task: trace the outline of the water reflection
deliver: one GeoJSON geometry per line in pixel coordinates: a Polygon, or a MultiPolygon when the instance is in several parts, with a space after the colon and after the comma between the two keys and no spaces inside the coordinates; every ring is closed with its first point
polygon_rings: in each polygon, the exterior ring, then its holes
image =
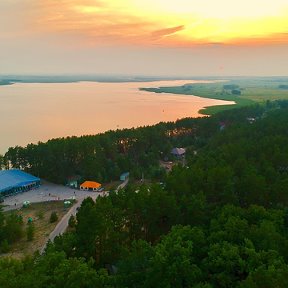
{"type": "Polygon", "coordinates": [[[178,95],[165,93],[157,94],[138,90],[141,87],[154,87],[182,85],[188,83],[209,82],[205,81],[178,80],[174,81],[114,83],[81,82],[77,83],[44,83],[23,84],[19,83],[8,86],[0,86],[0,153],[4,153],[11,146],[28,144],[63,136],[94,134],[109,130],[135,127],[154,124],[163,121],[172,121],[180,118],[199,116],[198,111],[204,107],[215,105],[234,104],[230,102],[190,96],[178,95]]]}

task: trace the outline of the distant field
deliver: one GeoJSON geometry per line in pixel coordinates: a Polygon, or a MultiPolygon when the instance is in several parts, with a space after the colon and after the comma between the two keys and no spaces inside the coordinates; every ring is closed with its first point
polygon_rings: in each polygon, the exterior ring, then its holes
{"type": "Polygon", "coordinates": [[[188,83],[182,86],[174,87],[146,88],[141,88],[141,90],[158,93],[169,93],[176,94],[193,95],[208,98],[231,101],[235,101],[236,105],[228,105],[208,107],[200,111],[203,114],[214,114],[220,111],[226,110],[238,107],[250,105],[256,102],[259,103],[263,103],[269,100],[288,99],[288,77],[283,77],[279,78],[274,77],[270,78],[246,78],[228,79],[226,82],[190,84],[188,83]]]}

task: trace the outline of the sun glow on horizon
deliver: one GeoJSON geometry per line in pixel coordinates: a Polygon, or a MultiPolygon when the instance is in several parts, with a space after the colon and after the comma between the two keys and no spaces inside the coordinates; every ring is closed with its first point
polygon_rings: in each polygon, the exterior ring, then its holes
{"type": "Polygon", "coordinates": [[[254,1],[246,0],[239,1],[223,0],[179,0],[175,1],[159,0],[130,0],[130,5],[142,10],[140,11],[146,10],[147,12],[156,11],[159,13],[178,15],[196,15],[202,18],[224,19],[241,18],[251,18],[256,19],[265,17],[278,16],[283,12],[283,9],[288,9],[288,4],[286,0],[278,0],[274,1],[268,0],[252,0],[254,1]]]}
{"type": "Polygon", "coordinates": [[[103,8],[93,6],[77,5],[74,8],[74,9],[76,12],[85,13],[97,13],[101,11],[102,9],[103,8]]]}

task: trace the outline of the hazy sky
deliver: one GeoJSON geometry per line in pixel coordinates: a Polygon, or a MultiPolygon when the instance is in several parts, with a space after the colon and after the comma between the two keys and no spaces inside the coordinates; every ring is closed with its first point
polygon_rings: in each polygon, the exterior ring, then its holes
{"type": "Polygon", "coordinates": [[[288,0],[282,0],[170,0],[26,0],[0,0],[0,74],[49,74],[70,73],[166,75],[217,75],[288,75],[288,0]]]}

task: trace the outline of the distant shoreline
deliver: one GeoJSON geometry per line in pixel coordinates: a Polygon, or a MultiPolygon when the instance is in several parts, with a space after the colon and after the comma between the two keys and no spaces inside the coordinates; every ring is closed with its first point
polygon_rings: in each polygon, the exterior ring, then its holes
{"type": "Polygon", "coordinates": [[[0,76],[0,85],[12,85],[18,83],[42,84],[47,83],[55,84],[60,83],[73,83],[86,82],[109,83],[118,83],[141,82],[152,82],[162,81],[185,80],[217,80],[219,79],[200,77],[137,77],[113,76],[109,77],[109,76],[105,77],[99,76],[0,76]]]}
{"type": "Polygon", "coordinates": [[[237,80],[253,79],[257,80],[274,79],[279,79],[286,83],[288,80],[288,76],[265,76],[261,77],[257,76],[188,76],[184,77],[160,76],[129,76],[113,75],[109,76],[91,75],[45,75],[41,76],[29,75],[25,76],[21,75],[0,75],[0,86],[8,85],[12,85],[16,83],[67,83],[88,82],[111,83],[117,83],[140,82],[148,82],[182,80],[203,80],[214,81],[226,79],[227,80],[237,80]]]}

